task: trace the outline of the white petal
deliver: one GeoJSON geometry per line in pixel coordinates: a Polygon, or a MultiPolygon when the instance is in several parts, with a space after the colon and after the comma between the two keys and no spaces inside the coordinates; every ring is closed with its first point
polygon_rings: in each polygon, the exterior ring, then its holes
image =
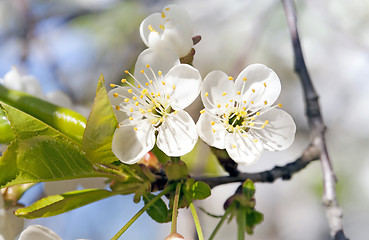
{"type": "Polygon", "coordinates": [[[225,147],[225,139],[227,132],[223,125],[214,117],[209,114],[205,112],[205,113],[201,114],[198,121],[196,125],[197,125],[198,133],[200,138],[209,145],[216,148],[220,149],[224,149],[225,147]],[[211,125],[211,122],[214,122],[214,125],[211,125]],[[215,132],[212,132],[214,128],[215,132]]]}
{"type": "Polygon", "coordinates": [[[151,80],[158,78],[158,71],[161,71],[163,75],[167,74],[170,69],[174,66],[180,64],[177,54],[173,50],[167,49],[150,49],[150,48],[143,51],[139,56],[135,65],[135,69],[134,74],[135,78],[140,82],[140,84],[144,86],[148,81],[144,74],[140,73],[143,69],[151,80]],[[154,77],[149,69],[146,67],[149,64],[155,73],[156,76],[154,77]]]}
{"type": "Polygon", "coordinates": [[[235,85],[237,91],[241,91],[242,98],[249,103],[252,101],[255,103],[249,105],[249,109],[259,109],[264,106],[269,106],[273,104],[277,99],[279,95],[281,90],[281,86],[279,78],[273,70],[261,64],[252,64],[245,68],[239,75],[236,80],[235,85]],[[246,77],[247,81],[242,80],[246,77]]]}
{"type": "Polygon", "coordinates": [[[220,104],[220,109],[224,108],[226,104],[230,104],[230,100],[234,99],[235,90],[234,89],[234,85],[233,81],[229,80],[227,75],[221,71],[211,71],[205,78],[201,86],[201,98],[205,108],[210,110],[214,108],[218,109],[218,104],[220,104]]]}
{"type": "Polygon", "coordinates": [[[19,240],[62,240],[57,234],[50,229],[46,227],[39,225],[32,225],[28,227],[20,234],[19,240]]]}
{"type": "Polygon", "coordinates": [[[231,133],[226,135],[226,150],[229,156],[236,162],[240,164],[245,165],[252,163],[258,160],[260,157],[263,151],[263,145],[261,141],[254,142],[252,137],[250,136],[247,137],[242,135],[241,133],[231,133]]]}
{"type": "Polygon", "coordinates": [[[184,33],[182,29],[177,27],[176,25],[172,27],[168,27],[166,24],[166,28],[161,38],[162,40],[171,45],[172,49],[176,51],[179,58],[186,56],[191,50],[193,46],[192,36],[184,33]]]}
{"type": "MultiPolygon", "coordinates": [[[[113,110],[117,119],[118,122],[121,122],[127,119],[128,119],[129,116],[127,115],[125,106],[129,105],[128,107],[133,103],[125,103],[124,100],[126,98],[131,98],[132,96],[133,95],[128,93],[128,89],[132,89],[128,87],[117,87],[108,92],[108,97],[113,107],[113,110]],[[116,106],[120,106],[121,108],[122,109],[118,110],[114,107],[116,106]],[[118,93],[118,97],[114,97],[115,92],[116,93],[118,93]]],[[[131,101],[133,101],[132,98],[131,101]]]]}
{"type": "Polygon", "coordinates": [[[177,114],[171,113],[166,119],[163,123],[158,129],[157,144],[158,148],[162,150],[166,155],[171,156],[181,156],[191,151],[195,145],[198,139],[198,136],[195,123],[186,111],[178,110],[177,114]]]}
{"type": "Polygon", "coordinates": [[[193,32],[193,27],[192,20],[187,10],[184,8],[180,6],[176,5],[169,5],[163,8],[164,17],[164,21],[171,23],[174,23],[178,28],[180,30],[185,34],[191,36],[192,36],[193,32]],[[169,19],[168,20],[168,21],[165,20],[169,19]]]}
{"type": "Polygon", "coordinates": [[[112,151],[118,159],[124,163],[129,164],[133,164],[137,162],[148,152],[154,147],[155,141],[155,130],[153,126],[145,120],[133,122],[127,120],[121,124],[124,125],[116,129],[113,137],[112,146],[112,151]],[[137,127],[137,130],[133,129],[137,127]]]}
{"type": "Polygon", "coordinates": [[[162,23],[161,14],[159,13],[155,13],[153,14],[152,14],[143,20],[140,26],[140,35],[142,39],[146,46],[150,47],[149,35],[153,32],[151,30],[150,32],[149,26],[150,26],[156,31],[161,34],[162,34],[163,30],[159,27],[162,23]]]}
{"type": "Polygon", "coordinates": [[[289,147],[293,143],[295,135],[296,130],[296,126],[293,119],[289,114],[284,111],[280,109],[270,109],[269,111],[263,114],[263,112],[256,120],[266,121],[267,119],[270,123],[266,125],[264,129],[258,130],[252,130],[263,140],[264,144],[264,148],[271,151],[278,150],[283,150],[289,147]]]}
{"type": "Polygon", "coordinates": [[[199,93],[202,79],[200,74],[197,69],[189,65],[185,64],[181,64],[173,67],[168,73],[165,77],[166,86],[169,90],[173,89],[174,85],[175,89],[171,95],[170,99],[172,108],[176,110],[185,108],[191,104],[197,97],[199,93]]]}

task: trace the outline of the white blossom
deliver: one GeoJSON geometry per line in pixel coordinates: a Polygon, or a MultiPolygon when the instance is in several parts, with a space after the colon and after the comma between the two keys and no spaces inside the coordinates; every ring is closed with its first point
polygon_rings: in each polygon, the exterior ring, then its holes
{"type": "Polygon", "coordinates": [[[55,232],[48,228],[40,225],[31,225],[25,229],[20,235],[19,240],[62,240],[55,232]]]}
{"type": "Polygon", "coordinates": [[[143,41],[149,48],[156,49],[170,48],[176,52],[179,57],[183,57],[187,55],[190,51],[193,46],[192,36],[193,32],[193,28],[192,21],[187,11],[182,7],[175,5],[169,5],[164,7],[161,13],[155,13],[151,15],[144,19],[140,26],[140,34],[143,41]]]}
{"type": "Polygon", "coordinates": [[[283,150],[290,146],[293,142],[296,129],[295,123],[290,115],[284,111],[278,108],[281,104],[272,106],[279,96],[281,89],[280,80],[274,71],[261,64],[252,64],[242,71],[235,81],[224,73],[220,71],[214,71],[208,74],[204,80],[201,87],[201,98],[205,107],[201,112],[202,113],[197,124],[199,136],[209,145],[219,149],[225,149],[231,158],[238,163],[243,164],[249,164],[259,159],[264,149],[272,151],[279,150],[283,150]]]}
{"type": "Polygon", "coordinates": [[[119,124],[114,134],[112,145],[112,150],[118,159],[127,164],[133,164],[137,162],[149,151],[155,146],[155,140],[157,145],[167,156],[181,156],[191,151],[197,142],[198,136],[195,123],[187,112],[183,110],[193,102],[200,92],[201,78],[198,70],[187,64],[180,64],[178,59],[173,52],[165,50],[161,51],[155,51],[148,49],[139,55],[135,68],[135,74],[133,75],[126,71],[134,80],[134,85],[125,79],[121,81],[126,86],[117,86],[113,84],[111,86],[115,88],[109,92],[109,98],[113,106],[119,124]]]}

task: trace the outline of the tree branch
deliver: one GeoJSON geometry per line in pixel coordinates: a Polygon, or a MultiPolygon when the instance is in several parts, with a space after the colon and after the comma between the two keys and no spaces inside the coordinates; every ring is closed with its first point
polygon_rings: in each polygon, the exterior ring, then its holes
{"type": "Polygon", "coordinates": [[[343,240],[347,239],[344,234],[342,220],[342,211],[339,207],[336,195],[335,185],[336,183],[336,177],[334,173],[327,149],[324,134],[326,128],[321,114],[318,100],[318,96],[315,91],[304,60],[297,27],[297,20],[295,7],[293,1],[289,0],[282,0],[283,5],[293,45],[295,60],[295,71],[299,77],[303,87],[306,106],[306,112],[310,128],[310,132],[312,140],[312,144],[319,149],[323,175],[324,192],[323,195],[323,202],[326,208],[326,212],[331,232],[332,239],[343,240]]]}
{"type": "Polygon", "coordinates": [[[211,188],[223,184],[237,182],[244,182],[247,178],[255,182],[273,182],[277,179],[280,178],[284,180],[289,180],[293,174],[298,172],[305,167],[311,162],[318,159],[320,151],[315,145],[310,145],[304,152],[302,156],[293,162],[287,164],[283,166],[277,166],[270,170],[254,173],[239,173],[238,175],[234,176],[210,177],[195,177],[194,179],[198,181],[202,181],[207,183],[211,188]]]}

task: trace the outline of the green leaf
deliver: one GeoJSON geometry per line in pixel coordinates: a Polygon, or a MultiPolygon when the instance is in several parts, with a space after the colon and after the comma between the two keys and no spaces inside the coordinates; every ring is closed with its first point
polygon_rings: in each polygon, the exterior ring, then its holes
{"type": "Polygon", "coordinates": [[[112,152],[111,149],[113,135],[116,129],[117,121],[115,116],[110,102],[108,98],[106,89],[104,85],[104,79],[102,74],[99,80],[95,98],[91,113],[88,119],[86,128],[83,140],[83,148],[89,161],[97,163],[111,163],[118,160],[112,152]]]}
{"type": "Polygon", "coordinates": [[[84,189],[86,190],[81,190],[69,192],[59,195],[50,196],[42,199],[38,201],[27,207],[18,209],[15,213],[15,215],[29,219],[54,216],[80,207],[102,199],[118,194],[117,192],[112,192],[107,190],[99,189],[84,189]]]}
{"type": "Polygon", "coordinates": [[[6,104],[2,103],[1,105],[6,112],[8,118],[17,140],[13,141],[4,154],[0,159],[0,187],[11,186],[16,184],[67,179],[100,176],[95,171],[78,146],[73,140],[41,121],[21,111],[6,104]]]}
{"type": "Polygon", "coordinates": [[[255,226],[263,221],[263,214],[259,212],[254,209],[248,209],[246,212],[245,216],[246,220],[245,228],[246,232],[250,235],[253,234],[253,230],[255,226]]]}
{"type": "MultiPolygon", "coordinates": [[[[165,223],[170,221],[171,219],[171,213],[167,207],[167,206],[163,200],[161,199],[159,199],[151,206],[146,211],[150,217],[154,220],[159,223],[165,223]]],[[[146,205],[151,200],[156,197],[156,196],[152,194],[148,194],[144,196],[144,201],[146,205]]]]}
{"type": "Polygon", "coordinates": [[[253,197],[255,193],[255,188],[253,182],[249,179],[248,179],[242,184],[242,188],[244,196],[249,199],[253,198],[253,197]]]}
{"type": "Polygon", "coordinates": [[[12,129],[11,131],[10,123],[6,116],[4,111],[0,108],[0,144],[9,144],[13,139],[14,141],[14,135],[12,129]]]}
{"type": "MultiPolygon", "coordinates": [[[[69,109],[58,106],[23,92],[18,91],[5,88],[4,86],[0,85],[0,102],[5,103],[10,106],[30,115],[56,130],[74,141],[76,144],[81,145],[84,131],[86,126],[86,118],[80,114],[76,112],[69,109]]],[[[13,122],[10,118],[9,114],[7,114],[10,122],[13,122]]]]}
{"type": "Polygon", "coordinates": [[[211,190],[209,186],[205,183],[200,181],[196,181],[192,186],[192,198],[195,199],[200,200],[205,199],[211,195],[211,190]]]}

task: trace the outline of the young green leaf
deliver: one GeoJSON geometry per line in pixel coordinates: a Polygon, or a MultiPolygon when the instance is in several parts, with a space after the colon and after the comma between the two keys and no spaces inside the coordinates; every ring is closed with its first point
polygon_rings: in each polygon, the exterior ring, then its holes
{"type": "Polygon", "coordinates": [[[200,181],[196,181],[192,186],[192,198],[195,199],[200,200],[205,199],[211,195],[211,190],[209,186],[205,183],[200,181]]]}
{"type": "Polygon", "coordinates": [[[253,234],[253,230],[255,226],[263,221],[263,214],[259,212],[254,209],[247,209],[245,216],[246,224],[245,223],[245,228],[246,232],[250,235],[253,234]]]}
{"type": "Polygon", "coordinates": [[[7,118],[4,111],[1,108],[0,111],[0,144],[9,144],[13,139],[14,141],[14,135],[11,129],[9,120],[7,118]]]}
{"type": "Polygon", "coordinates": [[[249,199],[253,198],[253,197],[255,193],[255,188],[253,182],[249,179],[248,179],[242,184],[242,188],[244,196],[249,199]]]}
{"type": "Polygon", "coordinates": [[[99,189],[84,189],[86,190],[81,190],[69,192],[59,195],[50,196],[42,199],[38,201],[27,207],[18,209],[15,213],[15,215],[29,219],[54,216],[80,207],[102,199],[113,196],[120,193],[118,192],[112,192],[107,190],[99,189]]]}
{"type": "Polygon", "coordinates": [[[104,85],[104,79],[102,74],[99,80],[95,98],[91,113],[88,119],[86,128],[83,140],[83,148],[89,161],[97,163],[111,163],[118,160],[112,152],[111,149],[113,135],[116,129],[117,121],[115,116],[104,85]]]}
{"type": "Polygon", "coordinates": [[[9,105],[38,119],[62,133],[72,139],[80,145],[82,142],[83,135],[86,125],[86,119],[80,114],[69,109],[58,106],[23,92],[8,89],[1,85],[0,86],[0,101],[9,105]]]}
{"type": "MultiPolygon", "coordinates": [[[[159,223],[165,223],[170,221],[171,219],[171,213],[167,207],[167,206],[163,200],[162,199],[158,199],[153,205],[149,207],[146,211],[150,217],[154,220],[159,223]]],[[[151,194],[146,194],[148,195],[144,195],[144,201],[146,205],[151,200],[156,197],[155,195],[151,194]]]]}
{"type": "Polygon", "coordinates": [[[1,104],[6,113],[17,140],[12,142],[5,153],[0,159],[0,187],[11,186],[16,184],[67,179],[98,176],[92,166],[85,157],[82,151],[78,148],[78,144],[70,138],[43,122],[17,109],[6,104],[1,104]]]}

